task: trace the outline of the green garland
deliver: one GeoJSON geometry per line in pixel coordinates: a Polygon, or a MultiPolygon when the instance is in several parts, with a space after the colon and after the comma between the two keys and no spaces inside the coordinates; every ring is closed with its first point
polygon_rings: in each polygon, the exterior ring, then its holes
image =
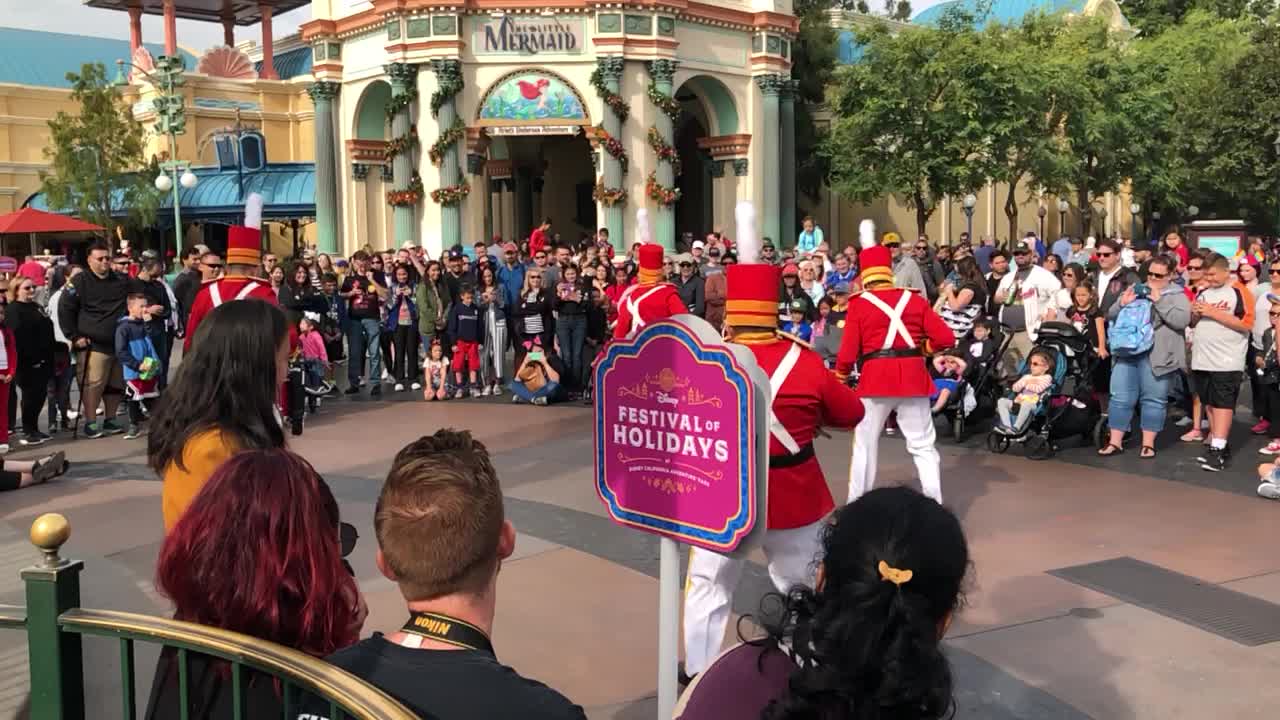
{"type": "Polygon", "coordinates": [[[386,196],[387,203],[394,207],[411,207],[416,205],[421,201],[424,189],[423,182],[420,175],[415,171],[412,175],[409,185],[406,189],[387,191],[386,196]]]}
{"type": "Polygon", "coordinates": [[[393,95],[387,102],[385,106],[385,114],[389,121],[394,120],[394,116],[400,112],[408,109],[410,105],[418,99],[418,93],[415,87],[409,87],[403,94],[397,95],[393,95]]]}
{"type": "Polygon", "coordinates": [[[598,141],[608,154],[617,160],[620,164],[622,173],[627,174],[629,167],[629,157],[624,147],[620,141],[609,134],[603,125],[597,125],[594,129],[595,134],[598,141]]]}
{"type": "Polygon", "coordinates": [[[648,87],[648,97],[651,103],[666,115],[673,123],[678,122],[682,111],[680,103],[671,96],[659,91],[655,83],[651,83],[648,87]]]}
{"type": "Polygon", "coordinates": [[[647,134],[648,143],[660,162],[664,161],[671,164],[674,175],[679,176],[682,172],[682,165],[677,149],[667,143],[656,126],[651,126],[647,134]]]}
{"type": "Polygon", "coordinates": [[[431,112],[433,117],[437,117],[440,109],[450,100],[458,94],[464,89],[464,82],[460,76],[450,76],[441,77],[436,91],[432,94],[430,102],[431,112]]]}
{"type": "Polygon", "coordinates": [[[646,184],[646,192],[649,197],[657,202],[664,207],[669,207],[675,204],[681,198],[681,190],[677,187],[668,187],[660,183],[656,177],[656,173],[651,172],[648,177],[646,184]]]}
{"type": "Polygon", "coordinates": [[[428,150],[429,157],[433,165],[439,166],[444,158],[445,153],[466,136],[466,124],[459,118],[455,118],[454,124],[444,130],[436,141],[428,150]]]}
{"type": "Polygon", "coordinates": [[[593,198],[597,203],[607,207],[613,207],[621,204],[625,204],[628,196],[627,190],[623,188],[614,188],[605,186],[601,177],[597,182],[593,190],[593,198]]]}
{"type": "Polygon", "coordinates": [[[468,183],[464,181],[456,185],[447,186],[431,191],[431,197],[433,201],[444,207],[448,207],[458,205],[469,195],[470,187],[468,183]]]}
{"type": "Polygon", "coordinates": [[[389,162],[393,160],[397,155],[410,152],[419,145],[419,138],[415,126],[410,125],[408,132],[403,136],[390,140],[387,145],[384,155],[385,159],[389,162]]]}
{"type": "Polygon", "coordinates": [[[597,93],[604,101],[620,122],[625,123],[630,113],[630,106],[619,94],[609,90],[603,78],[601,71],[597,68],[590,76],[590,83],[597,93]]]}

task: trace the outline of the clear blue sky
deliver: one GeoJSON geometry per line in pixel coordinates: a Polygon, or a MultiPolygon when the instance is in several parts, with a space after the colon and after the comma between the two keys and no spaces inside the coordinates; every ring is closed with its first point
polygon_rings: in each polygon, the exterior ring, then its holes
{"type": "MultiPolygon", "coordinates": [[[[129,38],[128,15],[124,12],[89,8],[82,5],[82,0],[41,0],[37,2],[5,2],[6,8],[0,19],[1,26],[125,39],[129,38]]],[[[198,55],[208,48],[222,43],[222,30],[219,24],[178,20],[179,44],[198,55]]],[[[312,17],[310,7],[306,6],[274,18],[274,36],[281,37],[296,32],[299,25],[312,17]]],[[[143,15],[143,39],[148,42],[163,42],[162,19],[157,15],[143,15]]],[[[238,42],[249,39],[260,41],[260,27],[237,27],[236,34],[238,42]]],[[[943,0],[913,0],[913,14],[943,0]]],[[[347,0],[347,4],[353,6],[365,4],[359,0],[347,0]]],[[[867,0],[872,7],[878,7],[883,0],[867,0]]]]}

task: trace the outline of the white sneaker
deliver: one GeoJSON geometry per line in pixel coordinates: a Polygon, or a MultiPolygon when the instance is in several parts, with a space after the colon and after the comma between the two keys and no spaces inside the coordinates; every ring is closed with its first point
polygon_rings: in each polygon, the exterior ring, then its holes
{"type": "Polygon", "coordinates": [[[65,413],[68,420],[74,420],[79,417],[79,413],[74,410],[69,410],[65,413]]]}
{"type": "Polygon", "coordinates": [[[485,385],[480,391],[480,396],[489,396],[493,394],[491,388],[485,385]]]}
{"type": "Polygon", "coordinates": [[[1192,424],[1192,418],[1189,416],[1184,416],[1175,421],[1175,426],[1180,427],[1184,427],[1188,426],[1192,424]]]}
{"type": "Polygon", "coordinates": [[[381,378],[383,382],[390,382],[392,378],[388,370],[384,369],[382,374],[382,378],[381,378]]]}
{"type": "Polygon", "coordinates": [[[0,454],[5,454],[9,452],[10,446],[6,443],[0,443],[0,454]]]}
{"type": "Polygon", "coordinates": [[[1272,455],[1280,454],[1280,440],[1273,440],[1268,444],[1258,450],[1259,454],[1272,455]]]}
{"type": "Polygon", "coordinates": [[[417,391],[415,390],[420,390],[422,387],[421,383],[415,382],[414,381],[411,385],[411,389],[417,391]]]}
{"type": "Polygon", "coordinates": [[[401,383],[396,383],[394,387],[394,391],[401,392],[405,390],[405,386],[401,383]]]}
{"type": "Polygon", "coordinates": [[[1262,482],[1257,489],[1257,494],[1264,498],[1274,500],[1280,500],[1280,486],[1270,482],[1262,482]]]}

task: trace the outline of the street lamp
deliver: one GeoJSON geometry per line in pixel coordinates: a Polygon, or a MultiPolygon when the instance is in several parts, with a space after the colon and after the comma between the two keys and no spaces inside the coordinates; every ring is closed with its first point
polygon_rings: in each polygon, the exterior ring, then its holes
{"type": "Polygon", "coordinates": [[[1136,202],[1132,202],[1129,207],[1131,215],[1131,243],[1136,245],[1138,238],[1137,234],[1138,224],[1138,216],[1141,211],[1141,205],[1136,202]]]}
{"type": "Polygon", "coordinates": [[[1059,213],[1059,228],[1060,234],[1065,234],[1065,215],[1069,208],[1069,203],[1064,199],[1059,199],[1057,202],[1057,209],[1059,213]]]}
{"type": "Polygon", "coordinates": [[[181,56],[159,56],[155,61],[154,73],[124,60],[116,60],[118,71],[114,82],[118,86],[127,85],[128,81],[124,69],[126,65],[144,76],[160,91],[152,104],[156,114],[156,130],[169,136],[170,158],[160,165],[169,174],[162,174],[155,179],[155,187],[162,193],[171,192],[174,217],[175,257],[181,257],[182,241],[179,188],[192,189],[198,184],[198,177],[188,169],[190,164],[177,160],[177,135],[185,134],[185,100],[179,89],[184,83],[185,59],[181,56]]]}
{"type": "Polygon", "coordinates": [[[973,238],[972,229],[972,219],[977,201],[976,196],[972,193],[967,193],[963,199],[963,210],[966,216],[966,231],[971,243],[973,238]]]}
{"type": "Polygon", "coordinates": [[[1042,241],[1045,239],[1045,230],[1044,226],[1047,213],[1047,209],[1042,205],[1040,205],[1037,210],[1037,214],[1039,218],[1039,234],[1042,241]]]}

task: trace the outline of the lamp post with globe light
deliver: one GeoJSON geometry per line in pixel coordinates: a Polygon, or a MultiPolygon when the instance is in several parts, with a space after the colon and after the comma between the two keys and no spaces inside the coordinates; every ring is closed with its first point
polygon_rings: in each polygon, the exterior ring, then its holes
{"type": "Polygon", "coordinates": [[[1138,241],[1138,237],[1137,233],[1138,229],[1138,216],[1141,211],[1141,205],[1136,202],[1132,202],[1129,207],[1131,215],[1131,243],[1136,245],[1138,241]]]}
{"type": "Polygon", "coordinates": [[[972,243],[972,219],[977,201],[976,196],[972,193],[967,193],[963,199],[963,210],[966,216],[966,233],[972,243]]]}
{"type": "Polygon", "coordinates": [[[1045,239],[1045,220],[1047,213],[1047,209],[1041,204],[1037,209],[1037,213],[1039,220],[1039,235],[1042,241],[1045,239]]]}
{"type": "Polygon", "coordinates": [[[1059,199],[1057,202],[1057,209],[1059,213],[1059,230],[1060,234],[1066,234],[1065,221],[1065,216],[1069,208],[1069,203],[1064,199],[1059,199]]]}
{"type": "Polygon", "coordinates": [[[175,248],[175,257],[182,257],[182,240],[180,206],[180,189],[192,189],[198,184],[198,178],[190,169],[190,163],[177,160],[177,135],[185,134],[185,100],[179,89],[184,83],[185,59],[181,56],[161,56],[155,59],[154,73],[120,59],[116,61],[118,70],[115,82],[117,86],[128,85],[128,79],[123,69],[126,65],[147,78],[160,92],[153,101],[157,131],[169,136],[170,158],[160,165],[164,171],[155,178],[154,185],[161,193],[171,192],[174,218],[175,248]]]}

